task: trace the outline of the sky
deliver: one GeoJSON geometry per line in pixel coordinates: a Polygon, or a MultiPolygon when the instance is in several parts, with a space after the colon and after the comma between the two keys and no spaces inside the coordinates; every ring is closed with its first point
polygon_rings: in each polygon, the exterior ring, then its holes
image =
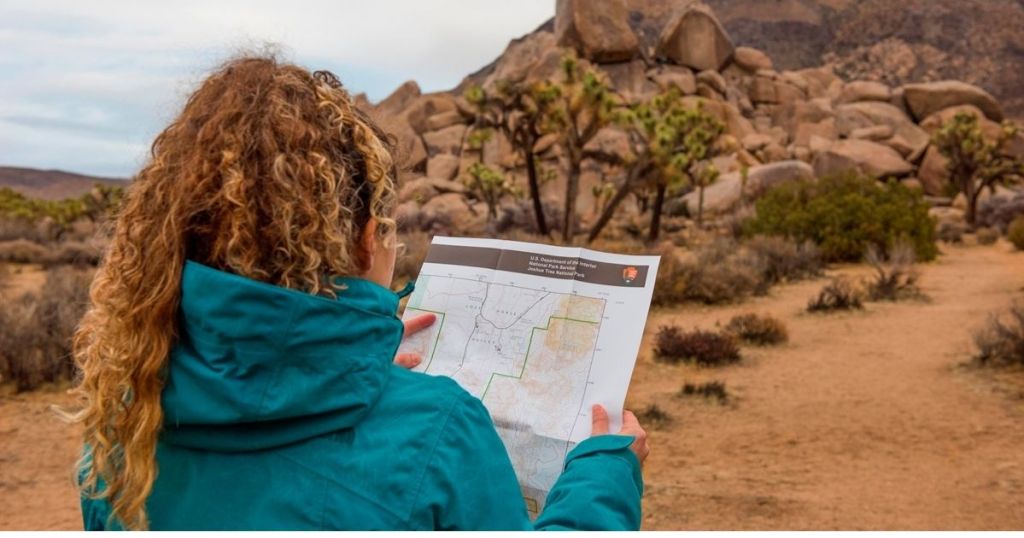
{"type": "Polygon", "coordinates": [[[424,91],[452,89],[464,76],[495,60],[511,40],[535,29],[554,14],[554,0],[346,0],[236,1],[232,0],[118,1],[4,0],[0,5],[0,165],[53,169],[110,177],[129,177],[142,165],[151,140],[173,118],[203,76],[233,54],[270,48],[286,59],[313,69],[328,69],[336,73],[351,93],[365,92],[372,101],[379,101],[406,80],[415,79],[424,91]]]}

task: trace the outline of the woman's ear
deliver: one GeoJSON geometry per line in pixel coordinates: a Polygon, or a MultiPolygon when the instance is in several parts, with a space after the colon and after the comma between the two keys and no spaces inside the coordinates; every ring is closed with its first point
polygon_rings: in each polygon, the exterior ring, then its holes
{"type": "Polygon", "coordinates": [[[374,261],[377,249],[380,248],[377,239],[377,220],[371,217],[363,229],[359,242],[358,262],[359,268],[363,273],[367,273],[373,269],[374,261]]]}

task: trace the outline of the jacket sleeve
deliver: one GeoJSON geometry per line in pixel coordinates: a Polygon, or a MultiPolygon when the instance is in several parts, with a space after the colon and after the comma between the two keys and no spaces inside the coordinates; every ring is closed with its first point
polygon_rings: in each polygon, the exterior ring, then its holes
{"type": "Polygon", "coordinates": [[[417,505],[414,509],[414,527],[447,530],[638,530],[640,525],[640,499],[642,492],[642,480],[638,461],[628,447],[634,439],[628,436],[608,435],[582,441],[567,457],[564,470],[548,497],[546,505],[536,522],[531,522],[509,457],[486,409],[478,399],[464,393],[456,401],[443,425],[432,456],[427,465],[419,489],[417,505]]]}

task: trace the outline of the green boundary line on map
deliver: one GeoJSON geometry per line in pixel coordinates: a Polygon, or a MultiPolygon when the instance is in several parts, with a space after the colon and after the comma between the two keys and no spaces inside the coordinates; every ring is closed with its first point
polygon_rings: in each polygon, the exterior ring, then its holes
{"type": "Polygon", "coordinates": [[[547,323],[544,327],[532,327],[527,349],[524,358],[524,363],[518,375],[511,375],[496,373],[492,373],[479,399],[483,402],[493,379],[497,376],[513,379],[521,379],[528,361],[530,351],[532,347],[532,339],[536,330],[549,330],[551,321],[555,319],[596,325],[600,325],[600,321],[589,321],[565,317],[553,316],[549,316],[547,323]]]}
{"type": "Polygon", "coordinates": [[[439,342],[446,314],[442,312],[414,307],[407,307],[407,310],[414,310],[416,311],[433,313],[442,317],[438,328],[437,337],[430,353],[430,356],[426,365],[424,368],[424,372],[428,369],[436,351],[436,348],[439,342]]]}

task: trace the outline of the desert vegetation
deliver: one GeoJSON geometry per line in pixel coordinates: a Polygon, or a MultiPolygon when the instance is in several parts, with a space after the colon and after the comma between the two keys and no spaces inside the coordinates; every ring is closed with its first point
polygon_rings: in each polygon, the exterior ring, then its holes
{"type": "Polygon", "coordinates": [[[660,360],[672,363],[692,363],[700,366],[711,367],[719,367],[739,362],[741,358],[739,349],[734,338],[729,335],[715,332],[697,329],[686,331],[676,326],[663,326],[658,330],[654,351],[655,356],[660,360]]]}
{"type": "Polygon", "coordinates": [[[978,363],[984,366],[1024,366],[1024,302],[1017,302],[1006,312],[992,315],[985,326],[974,334],[974,341],[977,348],[975,359],[978,363]]]}
{"type": "Polygon", "coordinates": [[[761,315],[749,313],[735,316],[726,324],[723,332],[732,336],[742,342],[759,346],[776,345],[787,342],[789,338],[787,329],[782,321],[769,315],[761,315]]]}
{"type": "Polygon", "coordinates": [[[729,400],[729,395],[725,383],[718,381],[712,381],[701,383],[692,383],[688,382],[683,385],[678,394],[683,397],[698,397],[708,400],[712,400],[720,404],[726,404],[729,400]]]}
{"type": "Polygon", "coordinates": [[[839,311],[859,310],[863,308],[863,293],[859,286],[850,278],[835,278],[822,288],[818,294],[810,300],[807,306],[807,311],[813,313],[825,313],[839,311]]]}

